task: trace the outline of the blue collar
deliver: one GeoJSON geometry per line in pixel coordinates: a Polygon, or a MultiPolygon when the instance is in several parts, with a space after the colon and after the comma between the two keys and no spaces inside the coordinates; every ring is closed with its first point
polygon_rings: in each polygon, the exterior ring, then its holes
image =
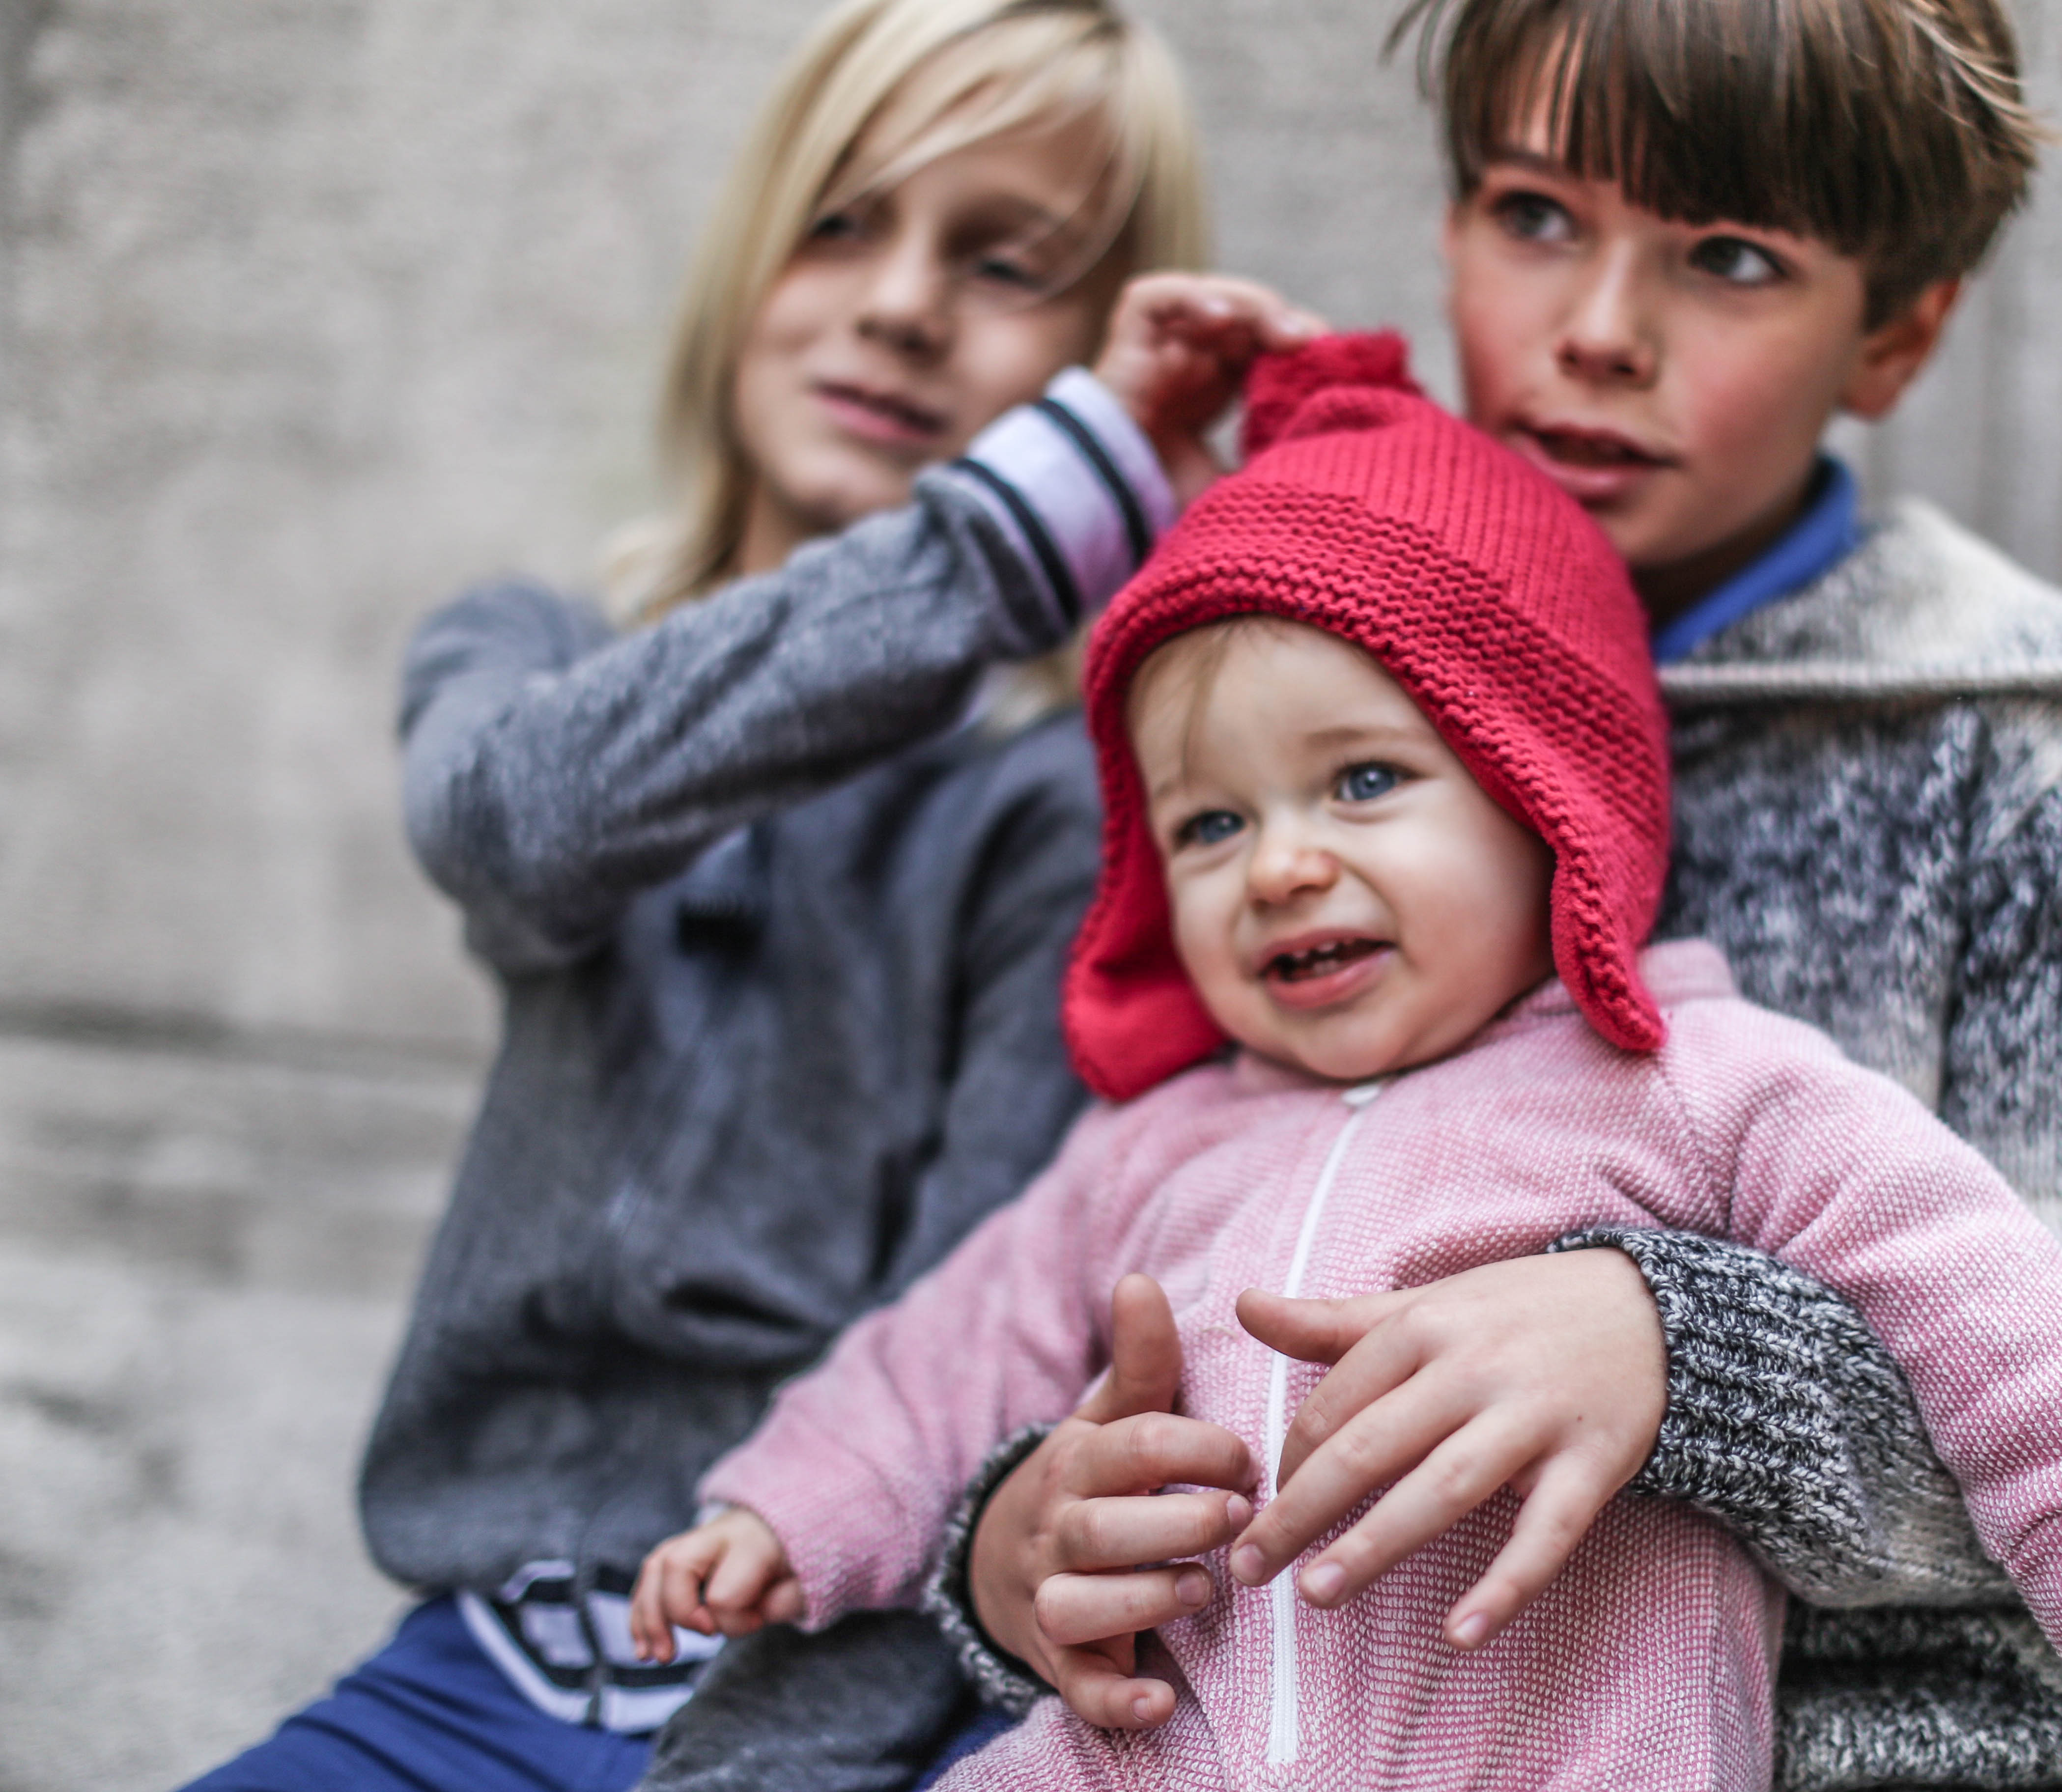
{"type": "Polygon", "coordinates": [[[1854,549],[1859,541],[1858,490],[1853,476],[1844,463],[1829,456],[1820,456],[1816,492],[1796,523],[1755,560],[1728,579],[1652,636],[1651,648],[1655,662],[1664,664],[1681,659],[1702,642],[1770,602],[1788,595],[1826,572],[1854,549]]]}

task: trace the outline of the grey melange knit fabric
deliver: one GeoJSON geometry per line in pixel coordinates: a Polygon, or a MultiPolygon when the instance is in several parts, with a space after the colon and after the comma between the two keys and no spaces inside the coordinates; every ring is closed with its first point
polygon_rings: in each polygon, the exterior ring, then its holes
{"type": "MultiPolygon", "coordinates": [[[[2062,597],[1928,507],[1900,505],[1856,551],[1811,587],[1718,634],[1665,678],[1675,718],[1675,849],[1660,937],[1706,936],[1723,947],[1747,996],[1827,1029],[1853,1057],[1904,1082],[1992,1159],[2051,1227],[2062,1226],[2062,597]]],[[[1683,1234],[1595,1231],[1562,1243],[1627,1248],[1655,1294],[1670,1352],[1670,1404],[1657,1448],[1633,1490],[1688,1500],[1731,1527],[1795,1594],[1781,1675],[1776,1784],[1791,1792],[2062,1786],[2062,1664],[1979,1546],[1900,1371],[1843,1300],[1750,1249],[1683,1234]]],[[[1019,1710],[1041,1689],[986,1646],[965,1599],[965,1551],[981,1501],[1036,1438],[1019,1436],[997,1450],[954,1523],[929,1603],[986,1698],[1019,1710]]]]}
{"type": "MultiPolygon", "coordinates": [[[[1992,1161],[2051,1227],[2062,1227],[2062,596],[1924,504],[1906,503],[1815,587],[1755,613],[1707,643],[1668,680],[1675,720],[1675,850],[1661,934],[1719,943],[1748,997],[1823,1027],[1855,1058],[1903,1081],[1992,1161]]],[[[1732,1524],[1803,1600],[1793,1610],[1781,1681],[1779,1784],[1800,1792],[1890,1786],[2020,1787],[2062,1783],[2062,1665],[1980,1554],[1892,1364],[1838,1302],[1708,1246],[1644,1260],[1671,1335],[1671,1410],[1644,1486],[1691,1499],[1732,1524]]]]}

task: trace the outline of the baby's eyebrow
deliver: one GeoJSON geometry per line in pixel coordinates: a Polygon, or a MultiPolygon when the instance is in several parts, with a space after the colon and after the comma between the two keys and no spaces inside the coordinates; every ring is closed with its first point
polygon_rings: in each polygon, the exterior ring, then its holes
{"type": "Polygon", "coordinates": [[[1320,748],[1351,746],[1409,745],[1422,741],[1423,730],[1401,725],[1372,723],[1342,724],[1309,731],[1302,737],[1308,744],[1320,748]]]}

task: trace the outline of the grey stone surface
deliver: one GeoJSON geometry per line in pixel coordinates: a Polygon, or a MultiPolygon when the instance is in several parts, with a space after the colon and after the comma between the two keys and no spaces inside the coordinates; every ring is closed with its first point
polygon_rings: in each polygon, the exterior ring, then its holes
{"type": "MultiPolygon", "coordinates": [[[[491,1004],[399,841],[390,731],[395,655],[412,619],[461,580],[508,567],[581,581],[605,532],[649,505],[648,405],[676,288],[720,169],[775,62],[818,6],[809,0],[0,0],[0,1792],[162,1786],[249,1738],[376,1638],[399,1598],[366,1566],[349,1509],[351,1465],[491,1028],[491,1004]]],[[[1139,0],[1188,62],[1211,146],[1226,264],[1276,280],[1344,323],[1400,322],[1444,390],[1437,163],[1409,68],[1378,58],[1390,8],[1357,0],[1139,0]]],[[[2062,573],[2062,363],[2040,297],[2062,274],[2062,206],[2044,196],[1972,295],[1943,362],[1888,430],[1842,436],[1875,483],[1922,488],[2048,574],[2062,573]]],[[[2052,106],[2062,54],[2051,0],[2022,10],[2037,95],[2052,106]]]]}
{"type": "Polygon", "coordinates": [[[355,1459],[474,1092],[475,1069],[463,1060],[335,1050],[303,1043],[74,1030],[70,1037],[0,1033],[0,1786],[9,1792],[144,1791],[174,1786],[249,1742],[378,1640],[403,1599],[364,1559],[351,1504],[355,1459]]]}

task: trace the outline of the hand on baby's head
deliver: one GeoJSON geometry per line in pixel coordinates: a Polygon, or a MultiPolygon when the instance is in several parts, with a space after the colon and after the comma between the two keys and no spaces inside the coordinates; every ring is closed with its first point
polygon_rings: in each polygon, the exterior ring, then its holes
{"type": "Polygon", "coordinates": [[[641,1658],[665,1663],[675,1655],[672,1630],[676,1626],[708,1635],[744,1636],[772,1622],[794,1622],[804,1614],[803,1595],[779,1539],[757,1514],[735,1506],[654,1548],[641,1567],[631,1604],[632,1637],[641,1658]]]}
{"type": "Polygon", "coordinates": [[[1256,283],[1219,275],[1162,272],[1133,280],[1118,299],[1095,372],[1152,439],[1180,502],[1188,503],[1223,471],[1204,438],[1236,400],[1249,365],[1262,353],[1297,347],[1322,331],[1322,322],[1256,283]]]}

